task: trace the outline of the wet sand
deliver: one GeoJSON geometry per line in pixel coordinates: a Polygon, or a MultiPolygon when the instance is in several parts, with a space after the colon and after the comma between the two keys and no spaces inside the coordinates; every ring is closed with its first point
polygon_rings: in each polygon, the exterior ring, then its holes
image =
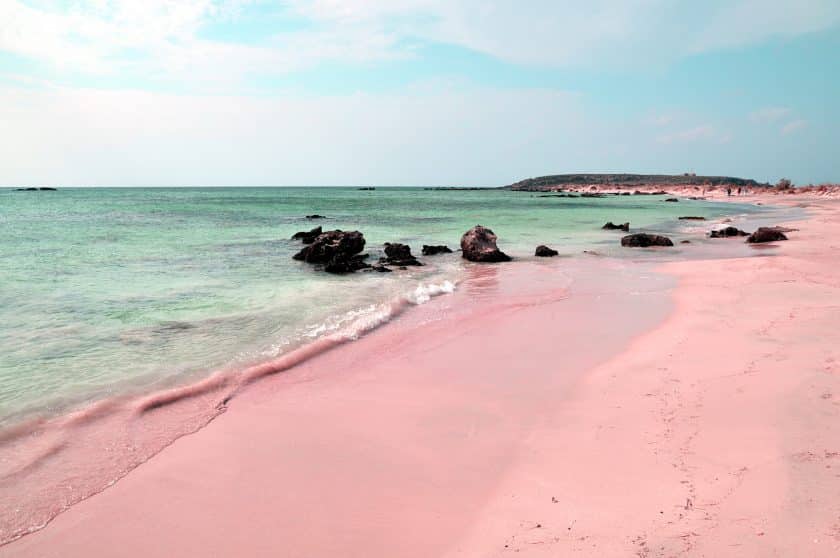
{"type": "Polygon", "coordinates": [[[249,387],[210,426],[182,438],[110,488],[63,513],[44,529],[0,549],[1,556],[444,556],[836,556],[840,549],[840,302],[840,202],[808,200],[812,215],[786,243],[755,249],[772,256],[671,262],[654,271],[646,264],[596,258],[475,267],[455,295],[441,297],[365,337],[249,387]]]}

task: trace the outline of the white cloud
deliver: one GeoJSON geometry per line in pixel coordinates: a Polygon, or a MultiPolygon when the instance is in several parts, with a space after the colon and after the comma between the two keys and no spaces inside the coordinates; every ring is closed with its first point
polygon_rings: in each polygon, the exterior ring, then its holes
{"type": "Polygon", "coordinates": [[[324,61],[359,63],[412,56],[418,42],[433,41],[465,47],[512,63],[550,66],[629,66],[666,62],[694,53],[759,42],[773,36],[793,36],[831,27],[840,21],[840,11],[835,0],[780,0],[770,3],[754,0],[696,2],[661,0],[594,0],[590,2],[533,0],[524,5],[520,0],[291,0],[284,2],[260,0],[79,0],[69,4],[55,0],[26,3],[20,0],[0,1],[0,49],[51,64],[65,70],[103,74],[135,71],[143,77],[168,76],[207,79],[236,80],[247,74],[270,74],[294,71],[324,61]],[[299,30],[284,30],[256,44],[204,39],[200,32],[207,25],[221,22],[233,26],[255,3],[276,13],[290,12],[310,23],[299,30]]]}
{"type": "Polygon", "coordinates": [[[749,115],[749,118],[752,122],[760,124],[775,123],[791,114],[791,109],[784,107],[766,107],[755,111],[749,115]]]}
{"type": "Polygon", "coordinates": [[[808,123],[805,119],[796,119],[786,124],[782,127],[781,132],[784,135],[788,135],[803,129],[807,127],[808,123]]]}
{"type": "Polygon", "coordinates": [[[703,124],[686,129],[660,135],[657,139],[658,142],[664,144],[670,144],[694,142],[703,141],[721,143],[728,143],[732,139],[730,134],[725,132],[721,132],[714,126],[710,124],[703,124]]]}

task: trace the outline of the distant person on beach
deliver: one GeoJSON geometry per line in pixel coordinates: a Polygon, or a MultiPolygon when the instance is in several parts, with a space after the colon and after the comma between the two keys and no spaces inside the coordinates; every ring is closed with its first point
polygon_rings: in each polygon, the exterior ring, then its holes
{"type": "Polygon", "coordinates": [[[742,188],[740,187],[738,187],[737,190],[737,195],[740,196],[742,192],[742,188]]]}
{"type": "Polygon", "coordinates": [[[731,197],[732,190],[731,187],[728,187],[727,190],[727,196],[730,197],[731,197]]]}

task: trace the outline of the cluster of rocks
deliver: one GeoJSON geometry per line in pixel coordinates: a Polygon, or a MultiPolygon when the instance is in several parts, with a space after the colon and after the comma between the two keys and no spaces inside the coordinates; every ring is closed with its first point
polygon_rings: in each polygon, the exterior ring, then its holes
{"type": "Polygon", "coordinates": [[[711,238],[747,237],[746,243],[761,243],[774,242],[788,240],[785,233],[794,230],[781,227],[760,227],[752,233],[748,233],[733,226],[728,226],[722,229],[710,231],[709,236],[711,238]]]}
{"type": "MultiPolygon", "coordinates": [[[[409,266],[420,266],[424,265],[412,253],[409,245],[401,243],[384,243],[384,254],[374,266],[366,262],[368,255],[362,253],[366,243],[362,232],[334,230],[324,232],[320,226],[307,231],[300,231],[292,236],[292,240],[300,240],[305,246],[292,257],[304,262],[323,266],[323,270],[332,273],[347,273],[362,270],[390,272],[389,266],[405,269],[409,266]]],[[[479,224],[465,232],[460,241],[462,257],[468,261],[485,263],[506,262],[513,259],[498,248],[496,234],[490,229],[479,224]]],[[[747,243],[761,243],[787,240],[785,233],[794,230],[780,227],[761,227],[751,234],[731,226],[709,232],[710,238],[747,237],[747,243]]],[[[669,237],[657,234],[638,232],[621,237],[621,247],[671,247],[675,245],[669,237]]],[[[452,253],[451,249],[444,245],[422,245],[422,256],[452,253]]],[[[559,255],[558,251],[541,244],[535,251],[535,257],[553,257],[559,255]]],[[[617,225],[609,221],[601,229],[629,231],[629,222],[617,225]]],[[[686,216],[679,219],[696,220],[706,220],[702,217],[686,216]]],[[[689,244],[689,240],[682,240],[681,244],[689,244]]]]}
{"type": "MultiPolygon", "coordinates": [[[[367,271],[388,272],[392,271],[389,266],[405,269],[409,266],[423,266],[411,252],[410,246],[400,243],[384,243],[384,255],[377,264],[367,263],[368,255],[362,253],[367,243],[361,231],[344,231],[340,230],[324,231],[320,226],[308,231],[301,231],[294,234],[291,239],[301,241],[305,246],[294,255],[293,259],[322,266],[323,271],[334,273],[348,273],[363,270],[367,271]]],[[[444,245],[423,245],[423,255],[433,255],[453,252],[450,248],[444,245]]]]}

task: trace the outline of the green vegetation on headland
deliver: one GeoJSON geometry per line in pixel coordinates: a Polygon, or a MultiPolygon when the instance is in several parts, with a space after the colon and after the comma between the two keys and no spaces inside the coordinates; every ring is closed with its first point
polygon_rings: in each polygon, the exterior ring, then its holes
{"type": "Polygon", "coordinates": [[[552,190],[565,186],[574,187],[593,185],[613,186],[617,188],[644,186],[723,186],[746,187],[769,187],[769,184],[763,184],[751,179],[721,176],[700,176],[689,173],[678,175],[605,174],[569,174],[551,175],[526,179],[504,187],[513,190],[537,191],[552,190]]]}

